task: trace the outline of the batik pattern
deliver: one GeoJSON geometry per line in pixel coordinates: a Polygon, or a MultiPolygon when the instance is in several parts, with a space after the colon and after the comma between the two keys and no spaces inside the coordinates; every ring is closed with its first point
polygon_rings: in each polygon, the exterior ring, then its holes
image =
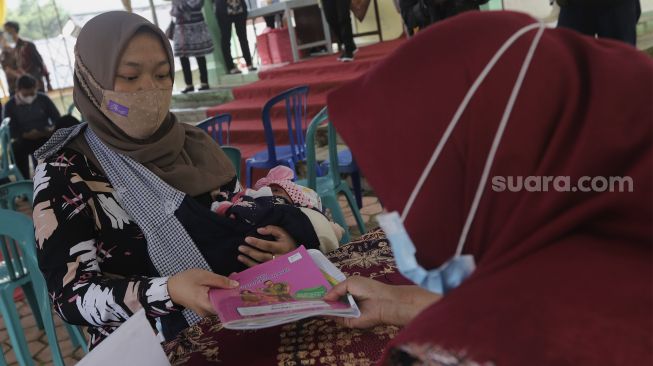
{"type": "Polygon", "coordinates": [[[64,149],[37,166],[34,181],[34,208],[33,215],[39,265],[44,275],[55,311],[66,321],[72,324],[89,326],[92,347],[96,345],[135,312],[143,308],[151,319],[180,310],[170,299],[167,289],[167,277],[154,277],[143,233],[117,201],[111,183],[84,156],[71,150],[64,149]]]}

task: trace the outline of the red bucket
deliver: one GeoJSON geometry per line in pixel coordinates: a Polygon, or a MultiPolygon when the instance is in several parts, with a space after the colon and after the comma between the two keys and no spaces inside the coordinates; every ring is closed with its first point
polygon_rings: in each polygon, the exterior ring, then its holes
{"type": "Polygon", "coordinates": [[[289,33],[287,28],[283,28],[271,30],[268,34],[268,42],[269,50],[273,63],[275,64],[287,62],[292,62],[293,58],[291,46],[289,33]]]}

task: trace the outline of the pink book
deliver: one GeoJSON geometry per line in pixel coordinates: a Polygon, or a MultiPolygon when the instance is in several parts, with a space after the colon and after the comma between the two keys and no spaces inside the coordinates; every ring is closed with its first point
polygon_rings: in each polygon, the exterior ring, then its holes
{"type": "Polygon", "coordinates": [[[323,298],[334,284],[344,280],[345,276],[318,250],[307,250],[302,246],[292,252],[228,277],[241,283],[238,289],[211,289],[209,294],[210,300],[225,328],[234,329],[258,329],[286,323],[312,316],[323,315],[351,317],[359,317],[361,313],[350,295],[335,302],[324,301],[323,298]]]}

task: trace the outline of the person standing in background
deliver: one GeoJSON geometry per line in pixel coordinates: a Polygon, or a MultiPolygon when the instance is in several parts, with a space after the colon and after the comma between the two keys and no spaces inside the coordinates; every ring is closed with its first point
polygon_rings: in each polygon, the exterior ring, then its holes
{"type": "Polygon", "coordinates": [[[8,45],[4,37],[4,34],[0,34],[0,47],[2,48],[2,52],[0,55],[0,64],[6,76],[9,92],[10,97],[14,96],[15,92],[16,85],[17,79],[20,75],[18,68],[16,56],[13,48],[8,45]]]}
{"type": "Polygon", "coordinates": [[[50,98],[45,94],[37,91],[37,81],[31,76],[27,74],[18,77],[16,95],[11,98],[4,107],[3,118],[10,118],[9,125],[13,151],[17,166],[24,179],[30,179],[29,162],[29,156],[49,139],[54,129],[54,125],[60,117],[60,113],[50,98]]]}
{"type": "Polygon", "coordinates": [[[322,2],[324,13],[330,28],[332,29],[336,36],[339,45],[344,44],[344,50],[339,57],[337,61],[348,62],[353,61],[357,48],[354,42],[351,21],[350,9],[351,5],[351,0],[323,0],[322,2]]]}
{"type": "Polygon", "coordinates": [[[248,43],[246,28],[247,14],[247,6],[243,0],[215,0],[215,14],[220,28],[221,36],[221,45],[226,67],[230,74],[238,74],[242,72],[234,65],[233,58],[231,54],[231,34],[232,24],[235,26],[236,32],[244,58],[248,67],[249,72],[257,70],[253,65],[248,43]]]}
{"type": "Polygon", "coordinates": [[[560,12],[558,22],[558,27],[565,27],[593,37],[617,39],[635,46],[637,38],[636,29],[637,23],[641,14],[641,6],[639,0],[556,0],[560,8],[560,12]]]}
{"type": "Polygon", "coordinates": [[[208,74],[205,56],[213,51],[213,43],[202,13],[202,8],[204,4],[204,0],[173,0],[171,14],[175,19],[175,24],[173,33],[174,51],[175,56],[180,58],[184,79],[186,86],[181,93],[187,93],[195,90],[190,65],[189,57],[195,57],[198,64],[200,75],[200,86],[198,90],[205,90],[209,89],[208,80],[208,74]]]}
{"type": "Polygon", "coordinates": [[[5,36],[7,43],[15,43],[14,50],[16,56],[18,69],[20,74],[29,74],[37,81],[38,91],[45,92],[47,87],[48,92],[53,90],[50,80],[49,73],[41,55],[38,51],[34,43],[23,39],[19,37],[20,27],[19,23],[13,21],[9,21],[4,24],[5,36]]]}

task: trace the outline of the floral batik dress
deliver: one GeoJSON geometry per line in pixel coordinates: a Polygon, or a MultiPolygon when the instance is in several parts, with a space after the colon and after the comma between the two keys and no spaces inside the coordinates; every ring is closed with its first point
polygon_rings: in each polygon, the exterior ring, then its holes
{"type": "Polygon", "coordinates": [[[150,276],[155,272],[149,258],[143,233],[116,200],[114,190],[108,180],[84,155],[69,149],[63,149],[37,166],[34,179],[34,208],[33,215],[39,265],[44,275],[55,311],[68,323],[88,326],[91,337],[91,347],[95,346],[135,312],[144,308],[150,320],[182,309],[171,301],[167,288],[168,277],[150,276]]]}

